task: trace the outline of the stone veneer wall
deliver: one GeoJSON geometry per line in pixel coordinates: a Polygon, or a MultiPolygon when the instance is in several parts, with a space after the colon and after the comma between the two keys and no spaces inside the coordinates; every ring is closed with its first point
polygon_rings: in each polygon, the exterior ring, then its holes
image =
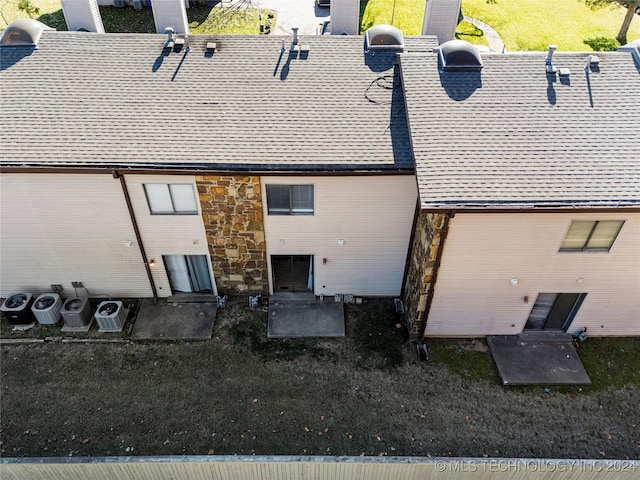
{"type": "Polygon", "coordinates": [[[406,308],[408,325],[412,338],[416,338],[419,334],[420,322],[420,316],[425,310],[428,298],[428,294],[434,272],[435,264],[440,246],[442,230],[445,218],[444,214],[420,212],[412,242],[408,272],[405,287],[405,296],[404,300],[406,308]]]}
{"type": "Polygon", "coordinates": [[[268,279],[260,178],[256,176],[224,175],[222,176],[201,176],[196,178],[203,219],[216,283],[220,293],[268,293],[268,279]]]}

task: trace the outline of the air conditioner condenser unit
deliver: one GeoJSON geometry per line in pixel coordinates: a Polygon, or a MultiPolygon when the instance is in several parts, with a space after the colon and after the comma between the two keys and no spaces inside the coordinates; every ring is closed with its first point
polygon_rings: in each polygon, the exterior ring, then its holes
{"type": "Polygon", "coordinates": [[[122,330],[127,317],[122,301],[105,301],[100,303],[95,314],[95,318],[97,322],[100,331],[105,331],[118,332],[122,330]]]}
{"type": "Polygon", "coordinates": [[[66,326],[72,328],[80,328],[90,326],[91,316],[91,306],[88,298],[70,298],[65,301],[62,307],[61,312],[62,317],[66,326]]]}
{"type": "Polygon", "coordinates": [[[31,308],[34,315],[38,323],[45,325],[54,325],[60,321],[61,317],[62,300],[59,294],[55,293],[46,293],[37,297],[31,308]]]}

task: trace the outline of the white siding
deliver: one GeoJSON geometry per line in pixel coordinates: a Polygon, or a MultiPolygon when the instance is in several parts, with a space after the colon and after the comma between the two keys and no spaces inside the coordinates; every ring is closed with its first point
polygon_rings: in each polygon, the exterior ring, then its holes
{"type": "Polygon", "coordinates": [[[568,331],[574,334],[586,327],[590,336],[640,335],[640,213],[617,213],[495,214],[458,214],[452,219],[435,288],[435,293],[428,320],[426,334],[430,336],[481,336],[493,334],[517,334],[522,331],[538,293],[588,293],[568,331]],[[585,252],[577,253],[559,252],[559,248],[572,220],[626,220],[610,252],[585,252]],[[511,277],[519,279],[516,286],[509,285],[511,277]],[[529,299],[528,304],[523,301],[526,295],[529,299]]]}
{"type": "Polygon", "coordinates": [[[455,38],[455,32],[458,22],[458,17],[460,10],[461,0],[428,0],[426,4],[422,30],[422,35],[436,35],[438,39],[438,43],[442,44],[455,38]]]}
{"type": "Polygon", "coordinates": [[[210,272],[215,294],[215,280],[212,273],[206,236],[199,203],[197,187],[194,176],[184,175],[125,175],[130,198],[148,259],[155,259],[155,264],[152,268],[152,273],[159,297],[167,297],[172,294],[168,278],[162,258],[163,255],[205,255],[208,260],[210,272]],[[144,189],[144,183],[175,184],[192,184],[198,210],[198,215],[151,215],[144,189]]]}
{"type": "Polygon", "coordinates": [[[359,22],[360,16],[360,0],[332,0],[330,7],[331,31],[331,35],[341,35],[345,34],[354,35],[358,35],[360,28],[359,22]]]}
{"type": "Polygon", "coordinates": [[[69,31],[77,31],[84,29],[90,32],[105,33],[105,32],[98,5],[97,0],[60,0],[65,20],[69,31]]]}
{"type": "MultiPolygon", "coordinates": [[[[307,177],[261,177],[264,202],[265,234],[268,259],[273,255],[314,255],[314,289],[316,295],[342,293],[371,296],[395,296],[400,294],[401,286],[417,196],[415,176],[393,176],[307,177]],[[313,216],[280,216],[267,214],[266,184],[314,184],[315,211],[313,216]],[[338,245],[339,238],[345,241],[343,246],[338,245]]],[[[273,288],[270,260],[268,260],[270,292],[273,288]]]]}
{"type": "Polygon", "coordinates": [[[173,28],[175,33],[182,34],[189,34],[188,20],[186,12],[186,2],[182,0],[152,0],[152,9],[157,33],[163,34],[166,28],[173,28]]]}
{"type": "Polygon", "coordinates": [[[96,175],[72,174],[3,174],[0,178],[0,229],[0,295],[4,296],[14,291],[37,293],[50,291],[50,284],[62,284],[66,295],[73,294],[72,281],[81,281],[92,295],[106,294],[117,297],[140,297],[152,294],[119,180],[113,179],[111,174],[96,175]],[[127,240],[133,243],[126,247],[127,240]]]}

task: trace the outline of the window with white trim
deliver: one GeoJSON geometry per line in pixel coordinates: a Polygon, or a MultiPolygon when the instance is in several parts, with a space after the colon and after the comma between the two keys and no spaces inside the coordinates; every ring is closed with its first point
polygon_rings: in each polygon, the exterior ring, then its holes
{"type": "Polygon", "coordinates": [[[198,211],[194,189],[192,184],[145,184],[144,187],[149,207],[152,214],[185,215],[197,215],[198,211]]]}
{"type": "Polygon", "coordinates": [[[602,251],[609,251],[617,237],[624,223],[622,220],[592,221],[574,220],[571,224],[567,232],[560,248],[560,252],[602,251]]]}
{"type": "Polygon", "coordinates": [[[314,215],[314,190],[313,185],[266,185],[267,199],[267,209],[269,215],[314,215]]]}

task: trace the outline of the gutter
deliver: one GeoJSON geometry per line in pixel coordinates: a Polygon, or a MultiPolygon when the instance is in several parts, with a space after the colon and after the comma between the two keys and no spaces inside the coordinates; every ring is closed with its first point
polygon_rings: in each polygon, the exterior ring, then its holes
{"type": "Polygon", "coordinates": [[[434,266],[434,270],[427,295],[427,302],[424,310],[420,316],[420,324],[418,332],[418,338],[420,342],[423,339],[425,334],[429,312],[432,304],[434,291],[441,262],[443,256],[444,248],[449,229],[450,221],[455,215],[455,212],[451,211],[446,214],[443,226],[442,227],[440,237],[440,243],[434,266]]]}
{"type": "Polygon", "coordinates": [[[137,223],[124,176],[120,174],[117,170],[113,170],[112,173],[113,177],[120,180],[121,185],[131,221],[143,261],[153,295],[154,301],[158,299],[156,287],[147,259],[147,257],[142,240],[139,228],[137,223]]]}

